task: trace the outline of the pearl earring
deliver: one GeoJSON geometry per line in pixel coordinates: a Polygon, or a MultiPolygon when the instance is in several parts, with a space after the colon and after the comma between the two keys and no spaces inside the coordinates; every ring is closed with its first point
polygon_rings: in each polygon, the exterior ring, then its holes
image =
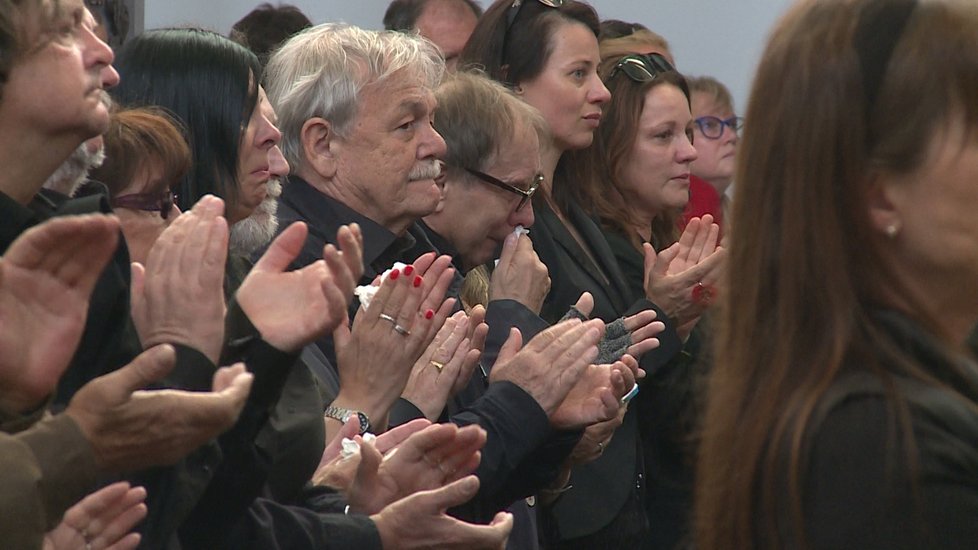
{"type": "Polygon", "coordinates": [[[885,232],[886,236],[892,239],[896,237],[900,229],[899,224],[893,223],[885,228],[885,232]]]}

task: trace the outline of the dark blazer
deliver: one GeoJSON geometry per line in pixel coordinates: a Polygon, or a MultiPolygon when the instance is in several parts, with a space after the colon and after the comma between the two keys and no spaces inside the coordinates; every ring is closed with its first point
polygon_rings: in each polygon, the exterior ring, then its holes
{"type": "MultiPolygon", "coordinates": [[[[685,540],[690,540],[690,516],[692,508],[695,455],[695,433],[700,405],[700,387],[712,362],[704,343],[709,333],[709,319],[705,314],[685,343],[682,351],[674,356],[668,363],[657,369],[643,381],[642,390],[633,404],[638,410],[643,462],[646,476],[644,503],[650,527],[648,547],[658,549],[675,549],[685,540]]],[[[630,288],[641,293],[644,286],[644,254],[636,249],[626,236],[605,226],[602,230],[630,288]]]]}
{"type": "MultiPolygon", "coordinates": [[[[592,316],[609,322],[645,309],[656,309],[659,319],[666,323],[667,329],[659,337],[661,346],[642,357],[642,366],[651,374],[679,352],[681,345],[671,320],[653,304],[629,288],[613,252],[597,224],[577,205],[572,204],[567,214],[569,219],[594,256],[597,265],[592,261],[555,213],[543,200],[534,203],[536,221],[529,234],[538,255],[550,272],[551,287],[540,316],[551,322],[558,321],[586,290],[592,294],[595,304],[592,316]]],[[[550,520],[560,540],[574,539],[591,535],[626,519],[619,516],[627,503],[629,511],[641,500],[641,489],[644,485],[639,449],[637,410],[632,407],[600,458],[573,470],[570,484],[574,487],[562,495],[550,509],[550,520]]],[[[632,526],[630,534],[613,527],[610,531],[643,539],[648,530],[628,520],[632,526]]]]}

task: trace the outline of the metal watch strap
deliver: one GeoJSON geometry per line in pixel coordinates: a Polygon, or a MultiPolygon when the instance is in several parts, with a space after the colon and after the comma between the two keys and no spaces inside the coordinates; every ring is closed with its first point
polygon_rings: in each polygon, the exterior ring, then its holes
{"type": "Polygon", "coordinates": [[[359,424],[359,432],[361,435],[369,431],[370,425],[369,419],[365,413],[359,411],[332,406],[328,406],[324,411],[324,416],[333,419],[345,424],[350,417],[355,415],[357,417],[359,424]]]}

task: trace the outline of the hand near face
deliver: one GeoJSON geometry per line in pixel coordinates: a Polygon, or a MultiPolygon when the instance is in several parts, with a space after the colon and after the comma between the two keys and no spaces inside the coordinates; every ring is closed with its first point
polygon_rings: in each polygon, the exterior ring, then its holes
{"type": "Polygon", "coordinates": [[[0,410],[15,414],[34,409],[52,392],[75,352],[84,328],[91,294],[96,282],[117,245],[119,227],[117,218],[101,215],[59,217],[30,229],[15,240],[0,259],[0,410]]]}
{"type": "Polygon", "coordinates": [[[478,492],[479,482],[475,476],[467,476],[442,488],[415,493],[388,506],[379,513],[371,516],[377,527],[384,547],[408,550],[433,548],[467,550],[501,550],[505,545],[513,524],[513,516],[506,512],[499,512],[490,524],[485,526],[467,523],[448,516],[446,509],[466,503],[478,492]]]}
{"type": "Polygon", "coordinates": [[[225,305],[223,290],[223,279],[228,247],[228,228],[226,220],[222,217],[224,204],[221,199],[208,195],[198,201],[191,210],[180,215],[160,236],[148,254],[145,270],[134,263],[132,290],[132,315],[145,349],[164,343],[179,343],[198,350],[216,364],[223,344],[225,305]]]}
{"type": "Polygon", "coordinates": [[[113,550],[133,550],[138,546],[141,539],[139,534],[131,531],[146,515],[147,509],[144,503],[146,492],[142,487],[131,488],[128,482],[118,482],[93,492],[66,511],[61,522],[51,531],[44,536],[43,550],[79,550],[87,548],[105,548],[113,550]]]}
{"type": "Polygon", "coordinates": [[[538,334],[523,348],[519,329],[512,329],[509,339],[502,345],[489,382],[509,381],[519,386],[533,397],[549,417],[553,415],[597,355],[597,344],[604,330],[604,323],[598,319],[584,322],[574,319],[559,323],[538,334]]]}
{"type": "Polygon", "coordinates": [[[448,319],[413,367],[401,397],[412,403],[430,420],[437,420],[447,401],[467,385],[480,358],[489,327],[484,323],[485,309],[480,306],[475,306],[470,316],[461,310],[448,319]]]}
{"type": "Polygon", "coordinates": [[[715,299],[714,294],[725,262],[726,250],[716,246],[719,227],[712,223],[712,216],[706,214],[702,220],[694,218],[690,221],[678,242],[656,255],[650,244],[645,244],[645,285],[647,298],[661,307],[680,327],[696,320],[715,299]]]}
{"type": "Polygon", "coordinates": [[[98,467],[104,472],[127,472],[154,466],[171,464],[232,426],[244,405],[253,377],[245,371],[243,364],[218,369],[214,376],[213,392],[192,392],[172,390],[139,390],[165,377],[175,364],[175,352],[171,346],[163,345],[148,349],[127,366],[89,382],[74,395],[65,413],[72,417],[93,447],[98,467]]]}
{"type": "Polygon", "coordinates": [[[358,279],[362,273],[362,238],[358,225],[340,227],[337,236],[339,249],[330,244],[324,247],[323,259],[295,271],[285,271],[302,249],[309,229],[304,223],[298,222],[288,227],[276,238],[245,279],[235,296],[239,304],[267,343],[282,351],[293,352],[326,335],[346,322],[346,311],[358,279]]]}
{"type": "Polygon", "coordinates": [[[512,299],[522,304],[532,311],[538,314],[550,289],[551,282],[547,268],[539,259],[528,236],[512,233],[505,239],[499,262],[492,274],[489,293],[490,300],[505,299],[512,299]]]}

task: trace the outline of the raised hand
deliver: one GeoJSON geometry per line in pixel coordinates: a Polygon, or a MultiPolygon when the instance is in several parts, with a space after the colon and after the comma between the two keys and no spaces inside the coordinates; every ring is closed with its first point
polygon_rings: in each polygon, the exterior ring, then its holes
{"type": "Polygon", "coordinates": [[[445,514],[447,509],[465,503],[478,492],[479,482],[475,476],[468,476],[439,489],[415,493],[388,506],[379,513],[371,516],[377,527],[384,548],[405,550],[433,548],[467,550],[502,550],[512,528],[513,516],[506,512],[499,512],[488,526],[466,523],[445,514]]]}
{"type": "Polygon", "coordinates": [[[102,215],[87,215],[56,218],[26,231],[13,242],[0,260],[0,409],[13,415],[34,409],[52,392],[74,354],[84,328],[91,294],[96,282],[118,243],[119,224],[115,217],[102,215]]]}
{"type": "Polygon", "coordinates": [[[415,405],[428,419],[433,421],[437,419],[449,399],[463,389],[470,379],[481,354],[489,327],[484,323],[485,309],[475,305],[470,316],[463,311],[457,312],[448,319],[413,367],[401,397],[415,405]]]}
{"type": "MultiPolygon", "coordinates": [[[[370,420],[374,431],[381,432],[386,428],[386,417],[391,407],[404,389],[412,367],[431,342],[449,314],[456,301],[444,298],[454,273],[448,256],[436,258],[434,254],[425,254],[411,265],[392,271],[380,286],[366,310],[361,308],[353,321],[352,329],[341,323],[333,332],[340,378],[340,391],[333,403],[334,406],[365,412],[370,420]]],[[[329,439],[332,428],[328,422],[326,435],[329,439]]]]}
{"type": "Polygon", "coordinates": [[[725,249],[716,246],[719,227],[712,222],[712,217],[708,214],[701,219],[693,218],[687,226],[678,242],[657,254],[649,244],[645,244],[645,281],[646,297],[661,308],[681,326],[695,321],[714,300],[713,295],[720,277],[726,253],[725,249]]]}
{"type": "Polygon", "coordinates": [[[309,229],[304,223],[298,222],[288,227],[276,238],[245,279],[236,294],[237,302],[267,342],[281,351],[296,351],[329,333],[347,321],[346,311],[357,281],[362,274],[362,236],[357,225],[341,227],[337,235],[340,249],[330,244],[324,247],[323,259],[295,271],[285,271],[301,250],[309,229]]]}
{"type": "Polygon", "coordinates": [[[519,329],[512,329],[509,338],[501,348],[490,378],[491,382],[509,381],[519,386],[534,398],[549,418],[554,413],[597,355],[596,345],[603,334],[604,324],[601,320],[582,321],[575,319],[561,322],[536,335],[526,346],[522,347],[519,329]]]}
{"type": "Polygon", "coordinates": [[[97,548],[111,550],[133,550],[138,546],[141,539],[139,534],[131,531],[146,515],[147,509],[144,503],[146,492],[142,487],[131,488],[128,482],[118,482],[93,492],[66,511],[61,522],[44,536],[43,550],[80,550],[90,548],[97,548]]]}
{"type": "Polygon", "coordinates": [[[539,313],[544,300],[550,289],[551,281],[547,268],[539,259],[528,236],[512,233],[505,239],[498,265],[493,271],[490,281],[489,300],[512,299],[522,304],[535,313],[539,313]]]}
{"type": "Polygon", "coordinates": [[[153,466],[172,464],[188,453],[232,426],[243,407],[252,383],[252,375],[246,372],[242,364],[220,369],[215,373],[212,392],[191,392],[172,390],[139,390],[163,378],[174,367],[175,353],[171,346],[161,345],[146,351],[125,367],[93,380],[81,388],[73,397],[65,413],[72,417],[92,446],[98,467],[104,472],[122,472],[138,470],[153,466]]]}
{"type": "Polygon", "coordinates": [[[145,271],[136,264],[132,287],[132,315],[145,349],[167,343],[179,343],[198,350],[216,364],[223,344],[225,305],[223,290],[223,281],[228,245],[228,229],[226,220],[222,216],[225,205],[221,199],[208,195],[199,200],[190,211],[184,212],[161,234],[147,256],[145,271]]]}

